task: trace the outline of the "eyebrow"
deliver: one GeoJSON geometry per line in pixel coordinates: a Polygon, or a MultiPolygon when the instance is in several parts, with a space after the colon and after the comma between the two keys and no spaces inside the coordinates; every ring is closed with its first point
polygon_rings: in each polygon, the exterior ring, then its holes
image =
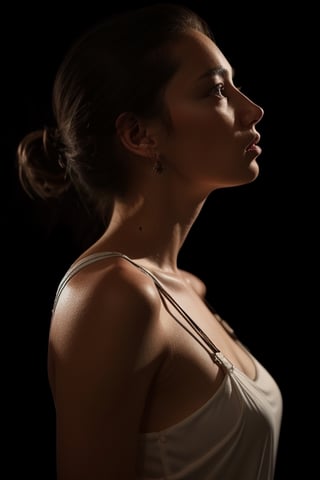
{"type": "MultiPolygon", "coordinates": [[[[224,77],[228,75],[229,71],[221,66],[216,67],[212,68],[211,68],[202,74],[198,79],[199,81],[209,77],[219,76],[223,76],[224,77]]],[[[233,77],[235,73],[233,67],[231,72],[233,77]]]]}

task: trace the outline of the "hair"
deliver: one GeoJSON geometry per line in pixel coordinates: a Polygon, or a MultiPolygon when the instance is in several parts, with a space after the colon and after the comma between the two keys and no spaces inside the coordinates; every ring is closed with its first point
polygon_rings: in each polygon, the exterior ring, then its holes
{"type": "Polygon", "coordinates": [[[72,189],[90,208],[107,220],[114,195],[119,193],[124,186],[125,176],[115,149],[115,121],[122,112],[131,112],[138,116],[148,118],[159,116],[168,125],[168,121],[162,96],[166,84],[178,69],[178,62],[170,52],[170,44],[176,41],[189,29],[198,30],[213,39],[209,26],[200,16],[185,6],[165,3],[160,3],[114,14],[88,31],[71,46],[58,70],[53,84],[52,111],[55,125],[29,133],[21,140],[17,150],[19,177],[23,189],[32,197],[37,196],[43,199],[60,198],[72,189]]]}

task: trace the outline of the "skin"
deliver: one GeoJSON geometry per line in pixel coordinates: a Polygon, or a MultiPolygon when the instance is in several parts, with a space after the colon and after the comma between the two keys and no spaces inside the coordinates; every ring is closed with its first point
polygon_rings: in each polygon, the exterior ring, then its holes
{"type": "MultiPolygon", "coordinates": [[[[56,408],[58,480],[116,479],[131,480],[135,478],[137,447],[139,434],[165,428],[185,418],[204,404],[218,390],[224,375],[212,361],[203,347],[182,327],[164,307],[152,280],[124,259],[113,258],[103,260],[86,267],[75,275],[63,290],[52,320],[49,341],[49,377],[56,408]]],[[[264,115],[262,110],[233,85],[231,66],[217,46],[203,34],[191,30],[172,48],[180,63],[179,69],[166,88],[164,98],[172,123],[170,131],[157,119],[146,121],[124,113],[117,120],[119,152],[126,153],[131,182],[127,195],[115,199],[115,209],[109,228],[82,256],[101,251],[116,251],[124,253],[153,272],[185,311],[191,316],[233,364],[251,378],[255,378],[255,366],[247,352],[229,336],[203,301],[206,289],[201,280],[177,267],[178,253],[207,196],[216,189],[250,183],[258,176],[259,169],[256,159],[260,152],[246,149],[256,135],[256,125],[264,115]],[[152,171],[154,160],[160,154],[165,171],[160,176],[152,171]],[[219,73],[204,75],[210,70],[219,68],[219,73]]],[[[190,329],[184,320],[179,318],[183,326],[190,329]]]]}

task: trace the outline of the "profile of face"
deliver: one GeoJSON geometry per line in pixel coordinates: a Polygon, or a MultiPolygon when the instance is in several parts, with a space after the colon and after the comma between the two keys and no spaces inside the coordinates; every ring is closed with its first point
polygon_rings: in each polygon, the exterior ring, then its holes
{"type": "Polygon", "coordinates": [[[213,41],[201,32],[191,30],[185,33],[179,42],[173,46],[173,54],[178,60],[179,68],[167,85],[164,94],[164,101],[170,116],[172,129],[165,134],[160,135],[160,150],[175,172],[193,183],[198,182],[199,187],[208,192],[216,188],[241,185],[253,181],[259,173],[259,167],[256,160],[262,150],[257,146],[260,137],[256,129],[257,124],[263,116],[263,109],[243,94],[233,83],[233,69],[226,58],[213,41]]]}

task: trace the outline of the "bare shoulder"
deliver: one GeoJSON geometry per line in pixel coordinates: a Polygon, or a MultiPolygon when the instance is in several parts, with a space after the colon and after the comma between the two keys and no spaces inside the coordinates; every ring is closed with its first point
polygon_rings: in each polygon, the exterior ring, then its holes
{"type": "Polygon", "coordinates": [[[136,328],[138,318],[138,323],[142,324],[144,319],[148,318],[158,311],[160,304],[160,299],[153,281],[144,273],[126,260],[119,257],[116,257],[111,259],[99,261],[91,265],[84,270],[79,272],[78,276],[68,285],[73,295],[79,297],[83,301],[91,305],[91,307],[100,311],[102,306],[103,311],[109,313],[117,313],[121,316],[127,317],[126,324],[132,318],[136,328]],[[141,315],[132,315],[133,312],[139,313],[141,315]]]}
{"type": "Polygon", "coordinates": [[[91,356],[91,350],[96,354],[100,344],[101,351],[111,351],[117,345],[129,355],[138,355],[138,351],[141,347],[141,339],[152,330],[156,328],[161,305],[159,296],[152,280],[137,268],[120,258],[99,261],[86,267],[71,278],[62,291],[51,322],[49,345],[67,356],[76,352],[82,352],[82,357],[91,356]],[[87,352],[82,351],[87,348],[87,352]]]}
{"type": "Polygon", "coordinates": [[[196,292],[201,298],[204,298],[206,294],[207,289],[205,284],[199,277],[192,273],[184,270],[180,270],[180,271],[183,276],[185,280],[196,292]]]}

